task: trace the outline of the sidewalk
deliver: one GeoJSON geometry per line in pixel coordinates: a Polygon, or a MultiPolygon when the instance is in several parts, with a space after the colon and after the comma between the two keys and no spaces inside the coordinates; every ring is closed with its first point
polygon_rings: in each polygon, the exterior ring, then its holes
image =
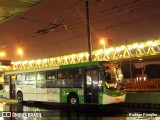
{"type": "Polygon", "coordinates": [[[17,100],[15,99],[11,99],[0,97],[0,103],[4,103],[2,102],[9,103],[17,103],[17,100]]]}

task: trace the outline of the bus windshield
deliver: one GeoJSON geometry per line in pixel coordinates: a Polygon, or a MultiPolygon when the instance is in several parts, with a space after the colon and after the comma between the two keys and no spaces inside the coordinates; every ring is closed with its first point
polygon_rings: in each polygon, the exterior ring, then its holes
{"type": "Polygon", "coordinates": [[[123,86],[122,82],[123,84],[123,75],[121,69],[116,66],[110,66],[112,65],[108,66],[104,64],[103,65],[104,72],[105,78],[105,80],[107,88],[112,89],[112,90],[115,89],[115,90],[120,89],[120,90],[124,89],[123,86]]]}

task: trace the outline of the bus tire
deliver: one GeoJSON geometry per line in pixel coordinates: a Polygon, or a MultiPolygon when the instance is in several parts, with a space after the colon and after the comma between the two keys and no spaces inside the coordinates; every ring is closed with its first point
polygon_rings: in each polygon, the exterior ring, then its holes
{"type": "Polygon", "coordinates": [[[69,95],[67,101],[68,104],[74,107],[77,107],[79,104],[79,100],[77,95],[72,93],[72,94],[69,95]]]}
{"type": "Polygon", "coordinates": [[[18,92],[17,95],[17,99],[19,103],[22,103],[23,101],[23,96],[22,92],[18,92]]]}

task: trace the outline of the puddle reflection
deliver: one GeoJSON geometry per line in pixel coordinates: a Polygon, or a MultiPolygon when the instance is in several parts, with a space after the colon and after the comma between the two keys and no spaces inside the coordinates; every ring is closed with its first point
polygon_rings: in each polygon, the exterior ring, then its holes
{"type": "Polygon", "coordinates": [[[121,111],[121,112],[116,108],[110,108],[104,107],[106,108],[100,108],[96,106],[94,107],[88,107],[76,109],[71,109],[67,107],[56,107],[52,105],[47,105],[39,104],[35,105],[31,104],[14,104],[0,103],[0,111],[7,112],[11,112],[11,117],[0,117],[0,120],[149,120],[147,119],[154,120],[159,120],[160,118],[160,117],[128,117],[128,113],[125,112],[127,111],[121,111]],[[118,111],[120,112],[117,112],[118,111]]]}
{"type": "Polygon", "coordinates": [[[1,111],[7,112],[11,112],[11,117],[9,118],[6,117],[2,119],[2,116],[0,120],[11,120],[9,119],[16,120],[50,120],[54,119],[59,120],[91,120],[89,119],[96,120],[126,120],[125,116],[124,115],[120,115],[123,117],[116,116],[118,117],[114,117],[108,115],[110,114],[106,112],[108,111],[99,111],[95,108],[90,109],[83,108],[85,109],[72,109],[64,107],[63,108],[59,107],[57,110],[57,107],[52,106],[51,105],[49,109],[49,107],[45,105],[39,105],[44,107],[39,107],[36,105],[37,106],[22,104],[9,104],[1,103],[0,106],[1,111]]]}

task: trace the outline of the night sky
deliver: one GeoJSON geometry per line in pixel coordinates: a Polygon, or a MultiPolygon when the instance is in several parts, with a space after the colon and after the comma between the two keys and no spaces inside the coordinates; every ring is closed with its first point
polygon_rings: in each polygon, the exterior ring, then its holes
{"type": "MultiPolygon", "coordinates": [[[[17,48],[19,47],[23,48],[24,52],[23,60],[27,60],[52,57],[87,51],[87,38],[86,17],[85,0],[46,0],[46,1],[19,15],[1,24],[0,25],[0,52],[2,51],[6,52],[6,57],[0,59],[7,59],[15,61],[20,60],[20,55],[17,54],[17,48]]],[[[120,45],[142,41],[145,41],[160,38],[160,0],[103,0],[103,2],[99,0],[89,0],[89,6],[90,22],[91,34],[92,48],[93,50],[102,48],[103,47],[99,42],[100,38],[111,38],[113,43],[112,42],[112,46],[120,45]]],[[[106,46],[109,47],[109,45],[106,46]]]]}

